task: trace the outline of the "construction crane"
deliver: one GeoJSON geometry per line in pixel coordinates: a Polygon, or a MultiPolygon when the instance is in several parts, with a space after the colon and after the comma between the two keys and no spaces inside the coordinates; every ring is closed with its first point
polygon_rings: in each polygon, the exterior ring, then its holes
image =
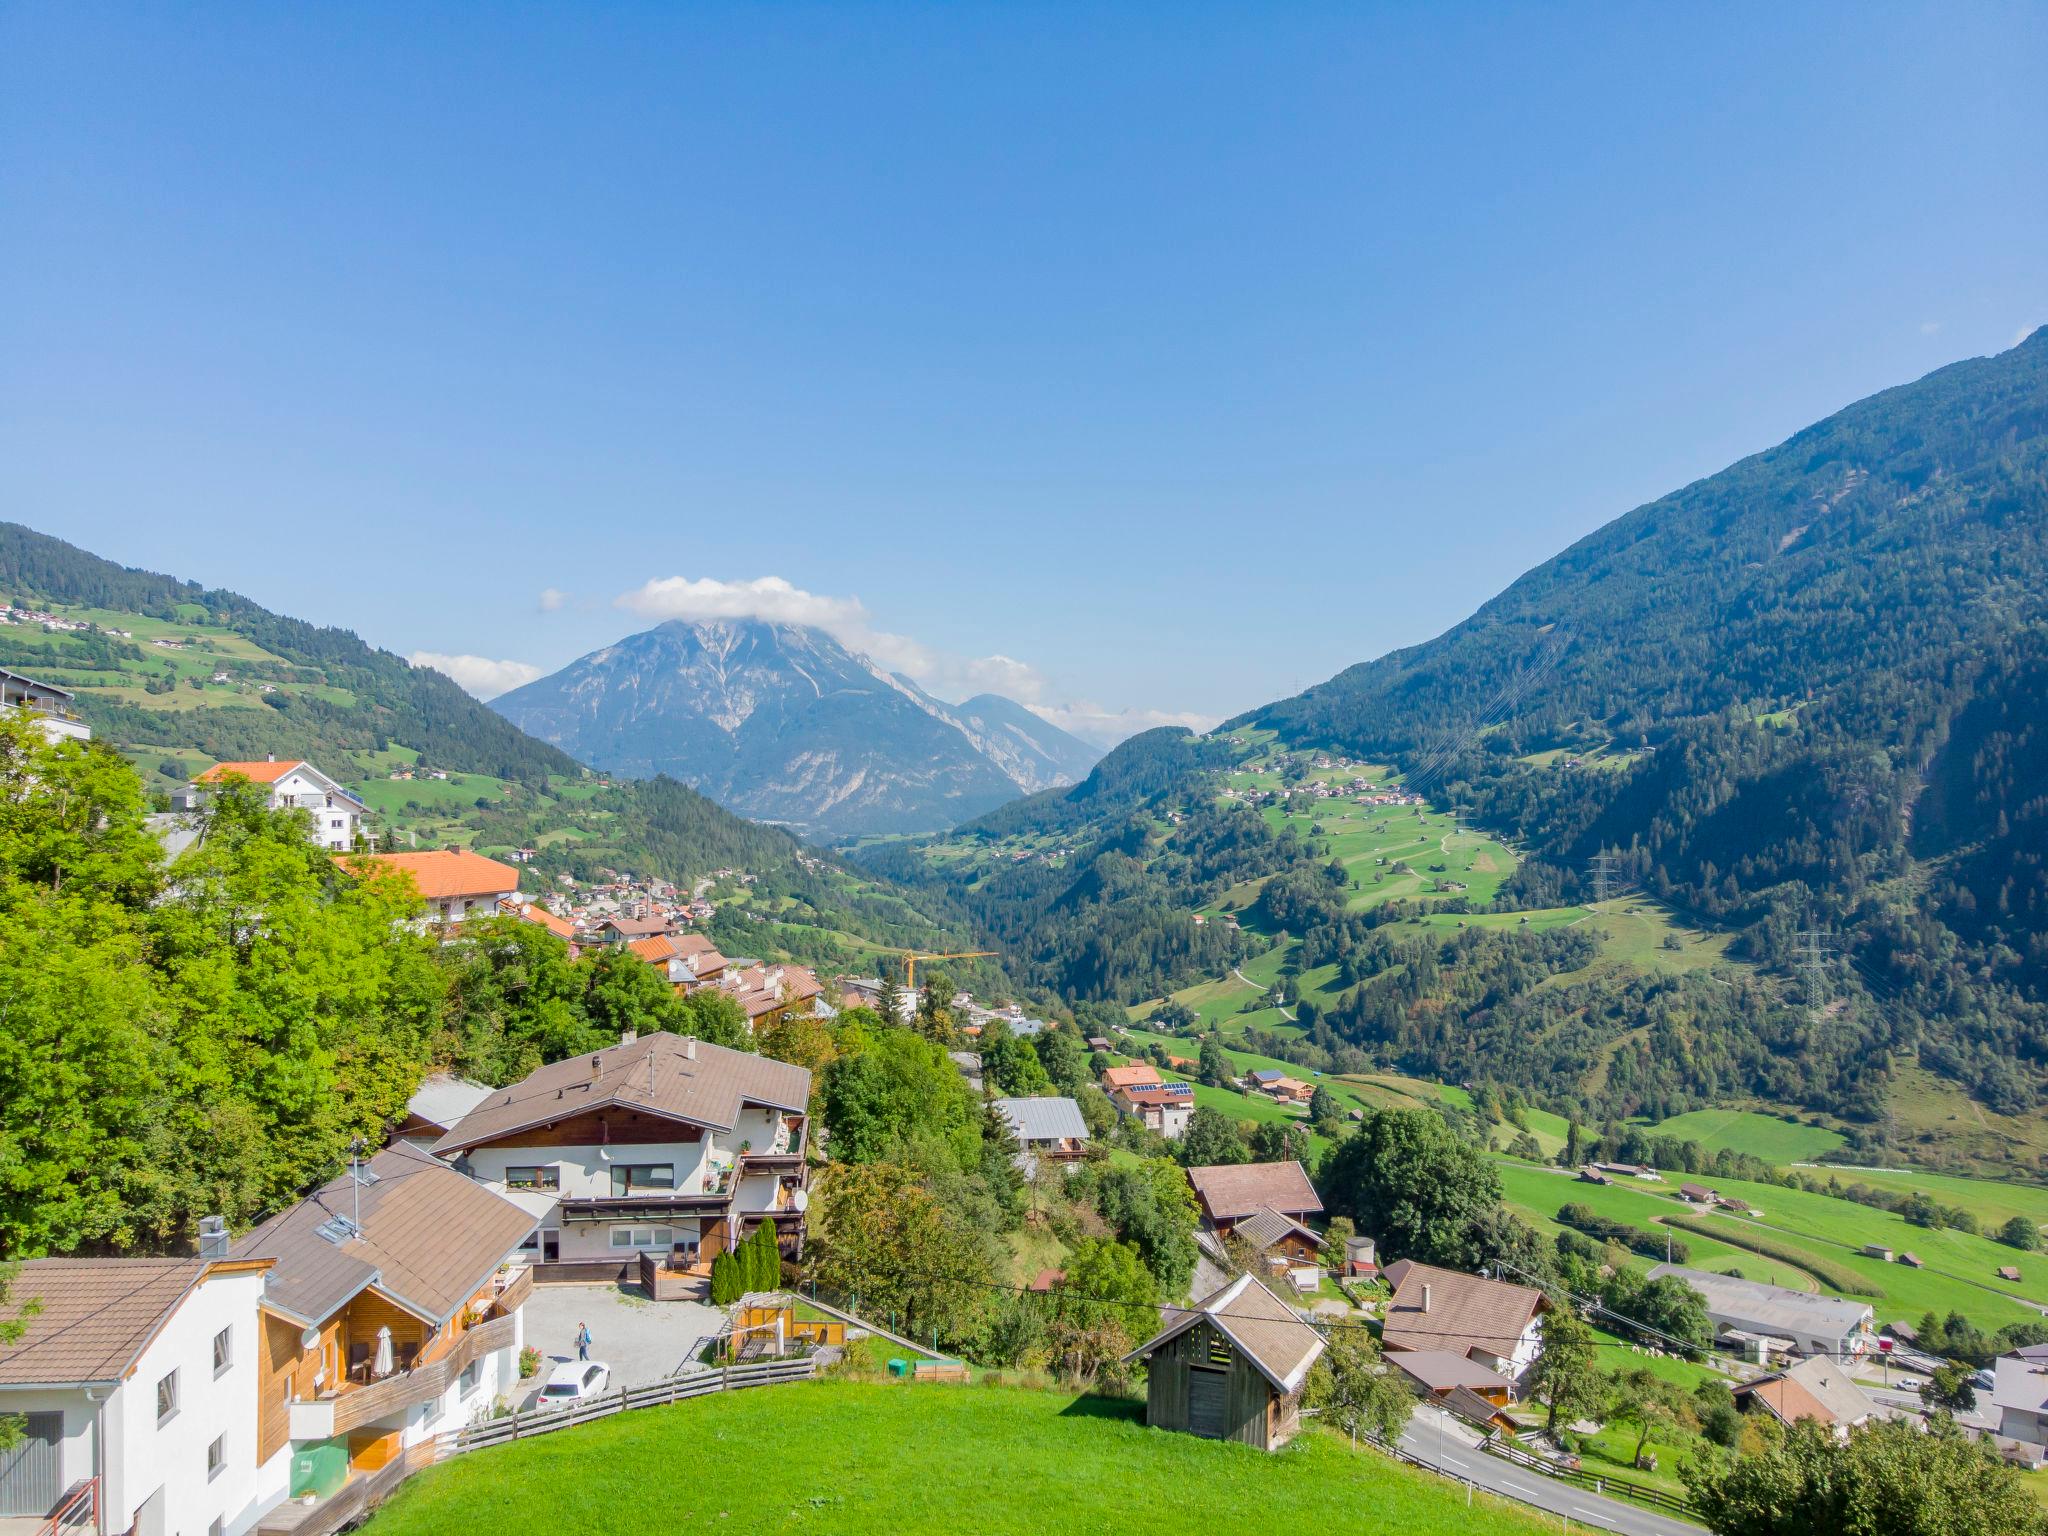
{"type": "Polygon", "coordinates": [[[958,952],[952,953],[920,953],[904,951],[906,989],[914,994],[916,990],[915,967],[919,961],[936,961],[965,958],[977,958],[992,957],[1000,953],[995,951],[958,952]]]}

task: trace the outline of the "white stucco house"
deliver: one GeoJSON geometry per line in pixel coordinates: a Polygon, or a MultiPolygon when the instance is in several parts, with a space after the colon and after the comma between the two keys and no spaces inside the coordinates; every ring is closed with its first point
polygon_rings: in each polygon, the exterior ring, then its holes
{"type": "Polygon", "coordinates": [[[303,810],[310,815],[310,839],[332,852],[346,852],[356,846],[368,808],[355,794],[307,761],[271,757],[261,761],[221,762],[206,770],[187,790],[178,809],[196,809],[203,803],[211,787],[233,778],[268,788],[270,808],[303,810]]]}

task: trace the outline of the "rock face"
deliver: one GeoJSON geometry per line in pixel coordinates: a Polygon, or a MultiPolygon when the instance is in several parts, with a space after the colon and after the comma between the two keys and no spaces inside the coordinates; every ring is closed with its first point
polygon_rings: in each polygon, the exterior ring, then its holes
{"type": "Polygon", "coordinates": [[[1009,700],[989,694],[949,707],[901,677],[891,676],[820,630],[755,620],[692,622],[676,620],[608,646],[494,701],[496,709],[524,730],[607,772],[636,778],[668,774],[751,819],[783,823],[814,838],[934,831],[974,817],[1018,795],[1077,780],[1100,754],[1009,700]]]}

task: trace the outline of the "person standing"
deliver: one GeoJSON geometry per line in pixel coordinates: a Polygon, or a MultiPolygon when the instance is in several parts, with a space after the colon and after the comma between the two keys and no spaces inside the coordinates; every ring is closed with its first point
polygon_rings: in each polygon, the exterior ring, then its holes
{"type": "Polygon", "coordinates": [[[589,1351],[592,1340],[592,1335],[586,1323],[579,1323],[576,1340],[579,1361],[587,1361],[589,1357],[589,1351]]]}

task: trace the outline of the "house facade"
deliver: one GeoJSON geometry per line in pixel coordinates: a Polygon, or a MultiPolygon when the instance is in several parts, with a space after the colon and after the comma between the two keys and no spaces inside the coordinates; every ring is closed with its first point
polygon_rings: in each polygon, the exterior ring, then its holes
{"type": "Polygon", "coordinates": [[[1533,1288],[1402,1259],[1386,1268],[1386,1279],[1394,1289],[1384,1311],[1382,1339],[1386,1351],[1424,1350],[1450,1353],[1468,1359],[1509,1380],[1519,1380],[1541,1354],[1541,1315],[1551,1307],[1547,1296],[1533,1288]]]}
{"type": "Polygon", "coordinates": [[[90,728],[76,710],[75,696],[71,691],[39,681],[5,668],[0,668],[0,706],[20,710],[30,718],[53,745],[68,740],[86,741],[92,736],[90,728]]]}
{"type": "Polygon", "coordinates": [[[428,921],[446,923],[499,915],[521,915],[524,905],[518,895],[518,873],[513,867],[465,850],[441,850],[362,855],[350,864],[361,873],[381,870],[402,872],[410,878],[425,904],[428,921]]]}
{"type": "Polygon", "coordinates": [[[269,806],[275,810],[300,810],[310,815],[310,840],[332,852],[346,852],[357,845],[368,809],[356,795],[308,762],[301,760],[279,760],[273,756],[261,761],[221,762],[206,770],[190,785],[182,808],[193,809],[203,802],[210,788],[237,778],[267,788],[269,806]]]}
{"type": "Polygon", "coordinates": [[[0,1456],[0,1518],[46,1519],[70,1494],[77,1508],[92,1507],[99,1529],[148,1535],[239,1536],[284,1495],[281,1485],[259,1467],[257,1318],[269,1264],[218,1259],[43,1259],[26,1261],[14,1277],[8,1311],[16,1315],[30,1302],[37,1308],[20,1340],[0,1348],[0,1414],[21,1417],[24,1438],[0,1456]]]}
{"type": "Polygon", "coordinates": [[[1169,1140],[1179,1140],[1184,1136],[1192,1116],[1194,1099],[1191,1085],[1180,1083],[1122,1086],[1110,1094],[1111,1102],[1121,1116],[1135,1119],[1142,1125],[1169,1140]]]}
{"type": "Polygon", "coordinates": [[[517,1084],[495,1091],[434,1145],[433,1153],[463,1173],[539,1210],[530,1252],[540,1280],[623,1279],[646,1252],[701,1267],[766,1222],[773,1222],[785,1253],[800,1256],[808,1194],[806,1164],[810,1073],[801,1068],[668,1033],[656,1033],[543,1067],[517,1084]]]}

